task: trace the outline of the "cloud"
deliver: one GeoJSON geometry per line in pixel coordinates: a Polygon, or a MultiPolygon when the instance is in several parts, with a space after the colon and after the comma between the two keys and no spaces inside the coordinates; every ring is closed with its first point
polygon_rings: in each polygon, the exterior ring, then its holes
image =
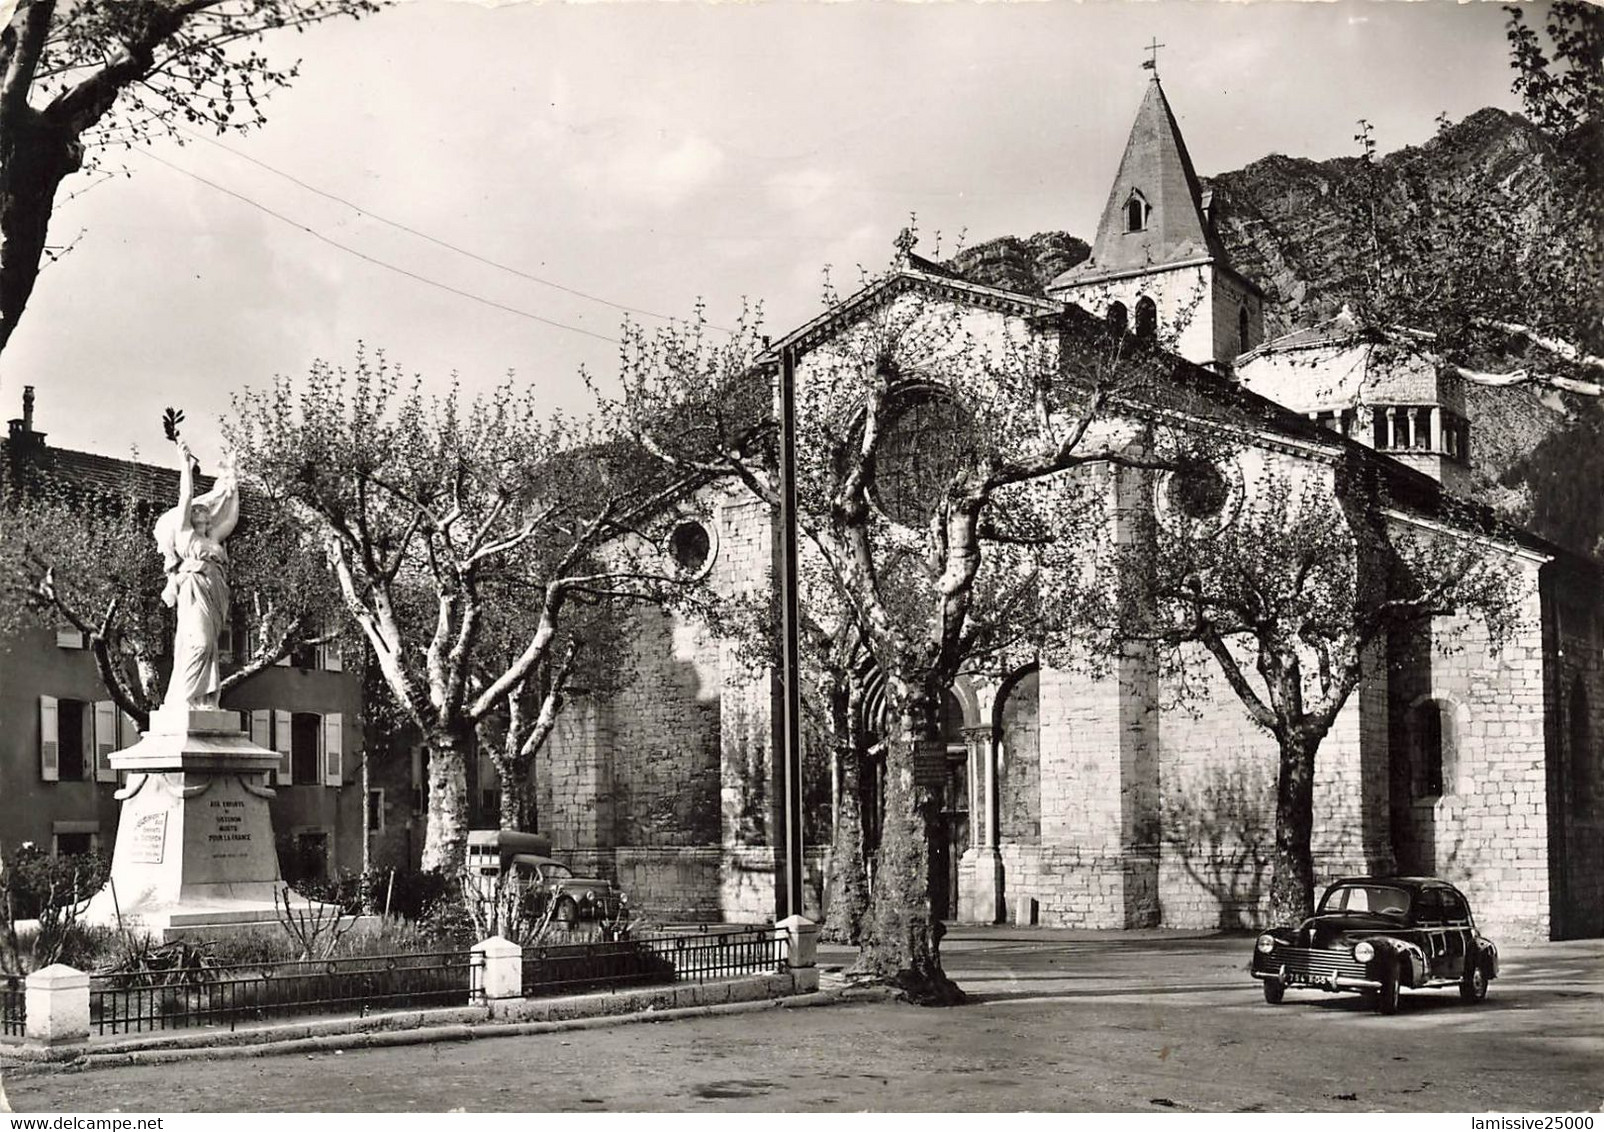
{"type": "Polygon", "coordinates": [[[715,181],[725,164],[725,154],[714,142],[698,134],[671,137],[664,133],[642,133],[627,126],[583,133],[587,136],[569,138],[570,148],[578,150],[565,172],[571,184],[585,193],[602,193],[630,205],[669,210],[715,181]]]}

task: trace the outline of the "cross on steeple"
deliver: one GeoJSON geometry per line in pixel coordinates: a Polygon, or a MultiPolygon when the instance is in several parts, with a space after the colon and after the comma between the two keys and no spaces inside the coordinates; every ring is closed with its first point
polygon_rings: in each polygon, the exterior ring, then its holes
{"type": "Polygon", "coordinates": [[[1153,71],[1155,80],[1158,78],[1156,64],[1158,50],[1166,45],[1160,43],[1153,37],[1150,44],[1143,48],[1150,53],[1150,58],[1141,64],[1142,68],[1153,71]]]}

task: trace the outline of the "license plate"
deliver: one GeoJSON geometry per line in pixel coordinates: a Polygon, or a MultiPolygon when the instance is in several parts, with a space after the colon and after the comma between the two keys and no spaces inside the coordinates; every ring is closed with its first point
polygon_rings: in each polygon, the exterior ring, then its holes
{"type": "Polygon", "coordinates": [[[1333,987],[1335,982],[1333,977],[1294,972],[1289,972],[1286,976],[1286,982],[1290,985],[1296,985],[1326,987],[1333,987]]]}

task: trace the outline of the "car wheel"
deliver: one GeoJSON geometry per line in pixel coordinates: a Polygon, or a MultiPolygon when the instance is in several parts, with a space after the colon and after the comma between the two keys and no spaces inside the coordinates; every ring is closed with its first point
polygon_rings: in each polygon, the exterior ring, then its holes
{"type": "Polygon", "coordinates": [[[1278,978],[1269,978],[1261,980],[1265,1002],[1272,1005],[1280,1004],[1283,1000],[1286,986],[1278,978]]]}
{"type": "Polygon", "coordinates": [[[1459,988],[1460,997],[1465,1002],[1474,1004],[1483,1001],[1487,995],[1488,983],[1486,964],[1478,958],[1466,971],[1459,988]]]}
{"type": "Polygon", "coordinates": [[[1394,1015],[1398,1010],[1400,998],[1399,973],[1396,964],[1389,964],[1382,976],[1381,986],[1377,992],[1375,1002],[1375,1010],[1382,1015],[1394,1015]]]}
{"type": "Polygon", "coordinates": [[[568,897],[562,897],[558,902],[552,918],[557,922],[565,924],[572,924],[578,920],[578,907],[574,900],[568,897]]]}

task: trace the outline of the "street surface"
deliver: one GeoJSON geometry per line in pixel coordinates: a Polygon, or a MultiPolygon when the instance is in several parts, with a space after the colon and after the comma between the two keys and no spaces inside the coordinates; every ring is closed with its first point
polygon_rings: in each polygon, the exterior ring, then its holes
{"type": "MultiPolygon", "coordinates": [[[[1481,1006],[1465,1006],[1453,990],[1406,993],[1397,1017],[1371,1014],[1359,996],[1293,991],[1280,1007],[1267,1006],[1245,968],[1252,939],[1174,933],[1096,933],[1001,927],[955,929],[942,946],[946,967],[974,998],[969,1005],[938,1011],[878,1000],[427,1046],[87,1070],[9,1070],[5,1084],[17,1112],[496,1110],[640,1111],[1078,1110],[1095,1111],[1597,1111],[1604,1100],[1604,940],[1504,949],[1504,971],[1481,1006]]],[[[824,947],[820,960],[827,968],[850,960],[851,952],[824,947]]]]}

